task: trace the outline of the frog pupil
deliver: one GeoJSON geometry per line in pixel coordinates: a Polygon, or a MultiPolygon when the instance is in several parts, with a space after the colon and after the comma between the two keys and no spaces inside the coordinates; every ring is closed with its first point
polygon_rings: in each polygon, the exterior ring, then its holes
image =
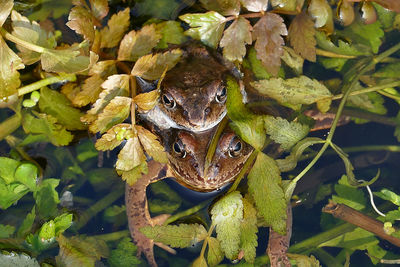
{"type": "Polygon", "coordinates": [[[221,103],[225,101],[227,91],[225,85],[222,89],[222,90],[219,91],[216,96],[216,101],[219,103],[221,103]]]}
{"type": "Polygon", "coordinates": [[[186,151],[183,149],[182,144],[178,143],[180,142],[175,142],[173,145],[174,152],[180,156],[182,158],[184,158],[186,155],[186,151]]]}
{"type": "Polygon", "coordinates": [[[170,97],[164,94],[162,97],[163,102],[166,107],[169,108],[173,108],[175,107],[175,103],[174,100],[170,97]]]}

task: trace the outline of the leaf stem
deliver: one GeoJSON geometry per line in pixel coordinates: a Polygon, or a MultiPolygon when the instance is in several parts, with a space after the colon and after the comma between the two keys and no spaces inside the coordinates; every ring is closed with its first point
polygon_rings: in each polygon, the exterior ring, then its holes
{"type": "Polygon", "coordinates": [[[119,240],[122,238],[131,236],[129,230],[121,230],[123,231],[119,231],[105,234],[90,236],[92,237],[103,240],[107,242],[110,241],[114,241],[119,240]]]}
{"type": "Polygon", "coordinates": [[[210,202],[210,200],[207,200],[191,208],[173,215],[168,218],[164,223],[163,225],[167,225],[183,217],[188,216],[195,213],[200,210],[207,206],[210,202]]]}
{"type": "Polygon", "coordinates": [[[22,87],[18,89],[18,96],[21,96],[39,89],[50,84],[61,82],[74,81],[76,81],[76,75],[74,74],[60,74],[60,75],[47,78],[38,81],[28,85],[22,87]]]}
{"type": "Polygon", "coordinates": [[[339,54],[332,52],[316,48],[316,54],[322,56],[326,57],[335,58],[351,59],[356,58],[356,56],[348,55],[339,54]]]}
{"type": "MultiPolygon", "coordinates": [[[[394,81],[396,82],[392,82],[384,84],[374,86],[365,88],[360,90],[353,91],[349,93],[349,96],[353,96],[363,94],[365,93],[377,91],[387,88],[400,86],[400,81],[394,81]]],[[[335,100],[343,98],[344,94],[339,94],[332,97],[330,98],[333,100],[335,100]]]]}
{"type": "Polygon", "coordinates": [[[15,43],[16,44],[21,46],[29,50],[36,52],[41,53],[45,52],[46,48],[36,45],[21,39],[13,35],[8,32],[3,28],[0,28],[0,32],[3,37],[4,35],[4,38],[15,43]]]}

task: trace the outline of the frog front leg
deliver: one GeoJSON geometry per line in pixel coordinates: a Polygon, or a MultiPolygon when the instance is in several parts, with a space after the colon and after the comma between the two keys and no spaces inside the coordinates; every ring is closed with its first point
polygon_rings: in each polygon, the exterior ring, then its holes
{"type": "Polygon", "coordinates": [[[154,241],[146,237],[139,229],[145,226],[152,226],[163,223],[167,217],[163,216],[163,221],[156,222],[155,218],[151,218],[148,209],[148,204],[146,196],[146,189],[149,184],[165,178],[167,177],[168,166],[166,164],[162,164],[153,160],[148,163],[148,173],[137,180],[133,186],[126,185],[125,200],[129,229],[132,237],[138,248],[138,252],[137,250],[138,258],[143,252],[150,266],[157,266],[154,256],[153,248],[154,244],[154,241]]]}

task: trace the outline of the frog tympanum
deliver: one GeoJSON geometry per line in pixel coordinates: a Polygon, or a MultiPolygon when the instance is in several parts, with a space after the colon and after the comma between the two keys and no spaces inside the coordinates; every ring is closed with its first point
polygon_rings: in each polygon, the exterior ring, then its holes
{"type": "Polygon", "coordinates": [[[144,114],[145,119],[156,125],[161,129],[177,128],[195,132],[204,131],[210,129],[219,123],[226,114],[226,105],[225,105],[227,93],[224,82],[226,75],[230,74],[232,69],[222,58],[208,50],[205,47],[195,43],[191,43],[184,48],[182,48],[183,52],[181,59],[175,67],[168,71],[161,83],[161,93],[159,103],[155,108],[144,114]]]}
{"type": "Polygon", "coordinates": [[[169,164],[163,164],[153,161],[149,161],[149,170],[148,174],[144,175],[132,186],[127,185],[125,198],[130,231],[133,239],[136,243],[138,247],[138,254],[143,252],[151,266],[157,266],[153,252],[153,240],[149,239],[138,230],[145,226],[153,226],[164,221],[166,217],[151,218],[147,207],[146,188],[149,184],[167,177],[175,177],[178,182],[196,191],[211,191],[217,189],[231,181],[240,171],[253,150],[251,146],[242,141],[229,127],[226,127],[220,137],[214,155],[207,169],[205,167],[206,157],[210,142],[218,126],[200,133],[195,133],[177,129],[173,129],[166,135],[168,140],[163,140],[168,152],[169,164]]]}

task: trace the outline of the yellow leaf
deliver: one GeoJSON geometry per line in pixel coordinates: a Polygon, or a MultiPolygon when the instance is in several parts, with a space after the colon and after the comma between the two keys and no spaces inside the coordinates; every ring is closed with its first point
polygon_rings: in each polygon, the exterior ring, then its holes
{"type": "Polygon", "coordinates": [[[128,139],[126,143],[118,155],[118,159],[116,163],[116,169],[119,170],[125,171],[129,171],[133,169],[141,164],[146,161],[146,157],[143,152],[141,145],[140,145],[138,137],[135,137],[128,139]]]}
{"type": "Polygon", "coordinates": [[[124,139],[128,139],[132,137],[133,135],[131,127],[131,124],[121,123],[123,124],[118,124],[114,126],[110,129],[98,139],[97,140],[95,146],[96,149],[102,151],[111,150],[120,145],[124,139]]]}
{"type": "Polygon", "coordinates": [[[224,57],[231,61],[237,61],[241,62],[246,53],[246,44],[252,44],[252,37],[250,32],[252,28],[249,21],[242,17],[237,18],[224,32],[223,38],[221,39],[220,46],[224,48],[223,53],[224,57]]]}
{"type": "Polygon", "coordinates": [[[107,27],[103,28],[100,32],[101,36],[101,48],[111,48],[117,46],[126,31],[129,28],[130,10],[131,9],[127,8],[115,14],[111,17],[107,24],[107,27]]]}
{"type": "Polygon", "coordinates": [[[139,165],[132,169],[128,171],[125,171],[117,170],[117,173],[122,176],[122,179],[127,182],[130,186],[134,185],[138,179],[143,175],[141,174],[147,174],[148,172],[148,168],[146,160],[139,165]]]}
{"type": "Polygon", "coordinates": [[[146,129],[140,126],[136,125],[135,127],[138,132],[138,136],[142,145],[149,156],[153,157],[153,159],[161,163],[167,163],[168,161],[167,154],[164,150],[164,148],[159,142],[157,139],[157,136],[152,133],[146,129]]]}
{"type": "Polygon", "coordinates": [[[153,109],[158,102],[159,97],[160,95],[160,91],[158,90],[154,90],[149,92],[136,95],[134,99],[134,103],[138,106],[139,110],[139,112],[147,111],[153,109]]]}

